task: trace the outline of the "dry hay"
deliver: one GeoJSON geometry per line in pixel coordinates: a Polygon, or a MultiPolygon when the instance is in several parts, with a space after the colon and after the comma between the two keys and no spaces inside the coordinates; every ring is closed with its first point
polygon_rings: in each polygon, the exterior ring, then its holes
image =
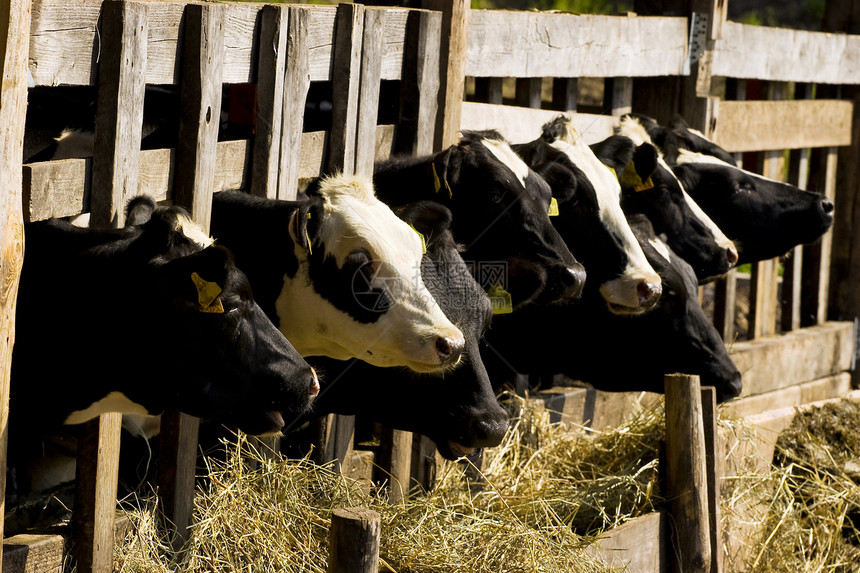
{"type": "Polygon", "coordinates": [[[725,484],[721,506],[724,520],[745,520],[755,528],[737,562],[730,564],[729,570],[776,573],[821,572],[852,572],[860,570],[860,404],[850,400],[841,400],[798,413],[789,428],[779,435],[770,471],[741,471],[725,484]]]}
{"type": "Polygon", "coordinates": [[[477,473],[464,462],[444,464],[433,491],[410,495],[403,503],[388,503],[382,489],[368,492],[364,485],[307,460],[275,460],[260,455],[242,438],[239,446],[226,443],[226,462],[209,461],[209,479],[195,497],[194,524],[183,552],[173,552],[165,536],[166,529],[153,496],[127,504],[132,526],[116,548],[116,569],[129,572],[268,571],[325,572],[331,511],[341,506],[364,506],[381,514],[380,571],[411,573],[608,571],[607,567],[590,556],[588,549],[600,532],[653,509],[659,503],[656,458],[663,431],[662,409],[646,411],[625,426],[605,432],[573,431],[549,422],[549,413],[532,403],[513,398],[520,415],[515,418],[503,444],[485,453],[484,470],[477,482],[466,477],[477,473]]]}

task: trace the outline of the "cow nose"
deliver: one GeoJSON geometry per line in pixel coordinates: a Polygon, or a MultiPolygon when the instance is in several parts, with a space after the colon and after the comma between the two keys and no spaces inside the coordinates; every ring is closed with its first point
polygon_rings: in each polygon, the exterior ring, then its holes
{"type": "Polygon", "coordinates": [[[458,337],[450,337],[438,336],[435,341],[435,347],[441,364],[453,364],[458,361],[465,345],[465,340],[462,336],[458,337]]]}
{"type": "Polygon", "coordinates": [[[470,447],[494,447],[500,444],[507,431],[509,422],[507,415],[503,412],[501,415],[496,413],[472,416],[469,420],[467,427],[471,438],[470,447]]]}
{"type": "Polygon", "coordinates": [[[737,250],[733,247],[729,247],[726,251],[727,259],[729,266],[733,267],[737,264],[739,257],[737,250]]]}
{"type": "Polygon", "coordinates": [[[824,214],[827,215],[831,214],[834,210],[834,204],[832,200],[826,197],[822,197],[821,202],[821,207],[824,214]]]}
{"type": "Polygon", "coordinates": [[[316,370],[313,368],[311,368],[311,372],[312,376],[311,381],[309,385],[308,394],[310,398],[314,398],[319,394],[320,388],[319,379],[316,370]]]}
{"type": "Polygon", "coordinates": [[[581,297],[586,278],[585,268],[580,265],[576,265],[571,267],[566,267],[562,272],[562,284],[565,285],[560,297],[564,299],[577,298],[581,297]]]}
{"type": "Polygon", "coordinates": [[[662,285],[659,283],[653,283],[646,281],[642,281],[637,284],[637,292],[640,308],[645,309],[649,308],[655,305],[662,293],[662,285]]]}

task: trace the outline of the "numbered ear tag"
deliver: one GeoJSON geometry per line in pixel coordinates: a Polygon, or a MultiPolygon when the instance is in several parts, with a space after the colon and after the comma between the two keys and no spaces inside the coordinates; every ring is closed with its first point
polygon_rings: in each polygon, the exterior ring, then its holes
{"type": "Polygon", "coordinates": [[[421,241],[422,249],[422,254],[426,254],[427,250],[426,247],[426,243],[424,235],[419,231],[416,229],[412,223],[409,223],[409,225],[412,229],[419,237],[421,241]]]}
{"type": "Polygon", "coordinates": [[[635,164],[632,160],[625,168],[619,180],[623,184],[632,187],[635,192],[643,191],[654,187],[653,180],[649,177],[647,180],[643,181],[636,170],[635,164]]]}
{"type": "Polygon", "coordinates": [[[552,217],[553,216],[559,216],[559,209],[557,199],[554,197],[552,197],[550,203],[548,210],[548,215],[552,217]]]}
{"type": "Polygon", "coordinates": [[[507,314],[512,312],[512,299],[510,294],[497,284],[488,289],[487,293],[490,298],[493,308],[493,314],[507,314]]]}
{"type": "Polygon", "coordinates": [[[220,300],[219,296],[222,291],[221,287],[217,283],[207,281],[201,278],[196,272],[192,272],[191,278],[195,285],[198,295],[199,311],[211,313],[224,313],[223,305],[220,300]]]}

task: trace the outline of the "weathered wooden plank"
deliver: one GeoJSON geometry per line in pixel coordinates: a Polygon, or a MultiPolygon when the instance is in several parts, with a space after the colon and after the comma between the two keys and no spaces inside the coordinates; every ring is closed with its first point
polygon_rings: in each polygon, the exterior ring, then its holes
{"type": "Polygon", "coordinates": [[[629,77],[616,77],[607,79],[607,105],[611,115],[620,117],[626,114],[631,113],[633,100],[633,79],[629,77]]]}
{"type": "MultiPolygon", "coordinates": [[[[22,174],[21,161],[25,126],[27,93],[26,71],[28,50],[27,33],[30,27],[31,13],[29,0],[13,0],[0,6],[0,330],[3,334],[0,338],[0,467],[3,471],[0,477],[0,493],[5,499],[10,375],[16,328],[15,314],[25,243],[22,210],[22,174]]],[[[3,516],[0,514],[0,538],[3,534],[3,516]]]]}
{"type": "Polygon", "coordinates": [[[7,573],[29,573],[52,572],[61,573],[63,569],[63,563],[65,544],[65,539],[60,535],[44,535],[20,534],[3,539],[3,555],[2,570],[7,573]]]}
{"type": "Polygon", "coordinates": [[[381,442],[380,454],[377,463],[382,472],[380,479],[388,481],[388,500],[392,503],[400,502],[407,496],[410,486],[410,472],[411,468],[413,433],[384,427],[379,437],[381,442]]]}
{"type": "Polygon", "coordinates": [[[361,42],[360,73],[356,127],[355,158],[354,169],[356,173],[371,176],[373,172],[376,150],[376,128],[378,115],[381,81],[380,73],[382,64],[386,11],[378,8],[367,8],[364,15],[363,26],[363,34],[361,42]]]}
{"type": "Polygon", "coordinates": [[[671,17],[631,17],[579,15],[524,11],[474,10],[471,17],[466,58],[465,74],[471,76],[517,77],[624,77],[681,75],[687,48],[688,34],[687,19],[671,17]]]}
{"type": "Polygon", "coordinates": [[[363,25],[365,10],[364,6],[359,4],[339,4],[337,10],[336,37],[332,68],[332,91],[339,96],[332,101],[332,125],[329,138],[328,155],[326,166],[327,172],[355,173],[356,133],[359,104],[360,72],[362,49],[363,25]]]}
{"type": "Polygon", "coordinates": [[[721,101],[713,140],[719,145],[732,152],[786,149],[798,149],[810,147],[845,146],[851,143],[851,122],[853,105],[851,101],[831,100],[794,100],[788,101],[721,101]]]}
{"type": "Polygon", "coordinates": [[[517,106],[536,109],[541,109],[542,82],[541,78],[516,78],[516,85],[515,98],[517,106]]]}
{"type": "Polygon", "coordinates": [[[438,109],[438,102],[440,87],[440,48],[442,19],[441,13],[421,10],[412,10],[409,15],[407,40],[400,94],[400,119],[397,131],[395,147],[398,152],[419,156],[433,153],[438,109]]]}
{"type": "Polygon", "coordinates": [[[848,372],[797,384],[776,390],[755,395],[751,395],[730,401],[723,406],[722,415],[728,417],[737,418],[744,417],[775,409],[799,406],[806,403],[839,397],[848,394],[851,390],[850,374],[848,372]]]}
{"type": "Polygon", "coordinates": [[[283,96],[282,124],[280,128],[280,148],[277,190],[277,197],[283,199],[292,199],[296,196],[298,180],[300,176],[300,160],[305,151],[302,131],[305,105],[311,80],[311,69],[310,58],[313,11],[307,8],[291,7],[289,13],[289,28],[284,85],[286,92],[283,96]]]}
{"type": "Polygon", "coordinates": [[[670,571],[707,573],[710,569],[711,553],[706,467],[705,441],[702,417],[701,395],[698,376],[668,375],[665,381],[667,494],[672,520],[673,537],[676,541],[673,548],[675,555],[669,559],[670,571]]]}
{"type": "Polygon", "coordinates": [[[850,369],[854,348],[854,322],[831,322],[780,335],[764,337],[756,340],[733,343],[730,347],[730,354],[734,363],[743,376],[743,397],[753,395],[844,372],[850,369]]]}
{"type": "Polygon", "coordinates": [[[482,103],[496,104],[503,105],[503,86],[504,78],[496,77],[474,77],[475,85],[475,101],[482,103]]]}
{"type": "Polygon", "coordinates": [[[421,8],[442,11],[442,20],[440,54],[440,93],[439,104],[440,112],[437,117],[437,122],[434,144],[434,149],[442,149],[456,144],[459,138],[458,133],[461,127],[461,108],[465,85],[465,65],[468,42],[468,31],[470,23],[470,3],[466,0],[422,0],[421,8]]]}
{"type": "Polygon", "coordinates": [[[728,21],[722,26],[721,37],[716,43],[713,55],[711,74],[717,76],[778,81],[793,81],[832,84],[860,84],[860,37],[844,34],[804,31],[762,26],[746,25],[728,21]]]}
{"type": "Polygon", "coordinates": [[[554,78],[553,82],[552,101],[552,105],[553,109],[565,111],[576,111],[578,100],[578,82],[577,78],[554,78]]]}
{"type": "Polygon", "coordinates": [[[224,4],[189,4],[186,9],[182,69],[182,83],[180,87],[180,104],[181,108],[177,146],[174,188],[174,201],[188,209],[193,219],[208,232],[215,170],[217,141],[220,118],[224,45],[224,4]]]}
{"type": "MultiPolygon", "coordinates": [[[[534,140],[540,136],[541,126],[558,115],[559,111],[545,110],[470,102],[462,102],[461,129],[497,129],[505,138],[514,143],[522,143],[534,140]]],[[[587,114],[569,114],[574,125],[588,144],[596,143],[613,134],[613,130],[617,125],[618,119],[610,116],[587,114]]]]}
{"type": "Polygon", "coordinates": [[[602,560],[613,570],[637,572],[654,572],[665,571],[667,565],[666,548],[666,518],[663,512],[658,511],[635,518],[624,524],[600,535],[596,542],[588,547],[587,553],[602,560]]]}
{"type": "Polygon", "coordinates": [[[289,8],[277,5],[265,5],[261,11],[260,40],[257,69],[255,129],[250,192],[254,196],[278,198],[278,171],[280,163],[282,116],[284,107],[285,85],[285,73],[287,58],[287,38],[289,26],[289,8]]]}
{"type": "MultiPolygon", "coordinates": [[[[92,85],[95,81],[95,66],[100,50],[100,42],[96,29],[101,7],[101,0],[41,0],[34,3],[30,42],[30,70],[37,85],[92,85]]],[[[180,80],[179,46],[183,11],[186,3],[181,1],[162,1],[150,3],[149,19],[147,84],[177,84],[180,80]]],[[[225,40],[223,59],[225,64],[224,80],[228,83],[245,83],[253,81],[257,55],[257,43],[255,37],[261,3],[226,3],[224,12],[225,40]]],[[[331,60],[335,6],[314,6],[311,11],[312,23],[308,57],[311,64],[311,80],[324,81],[331,79],[331,60]]]]}
{"type": "Polygon", "coordinates": [[[97,101],[98,112],[95,121],[92,173],[91,225],[97,228],[120,227],[124,224],[125,202],[136,192],[137,184],[145,86],[144,79],[147,66],[147,3],[109,2],[104,5],[101,36],[105,52],[100,61],[97,101]]]}
{"type": "Polygon", "coordinates": [[[401,8],[388,8],[384,9],[378,8],[384,12],[382,36],[383,40],[381,51],[379,76],[383,80],[401,80],[406,52],[405,49],[408,38],[407,32],[410,9],[401,8]]]}
{"type": "Polygon", "coordinates": [[[720,482],[724,476],[723,461],[725,451],[719,431],[719,415],[717,410],[716,391],[714,387],[703,387],[701,390],[702,418],[704,434],[705,460],[705,467],[707,483],[708,518],[708,531],[711,549],[711,558],[709,573],[724,573],[724,558],[723,553],[720,549],[722,544],[722,524],[720,504],[721,498],[721,491],[720,482]]]}
{"type": "Polygon", "coordinates": [[[161,508],[174,527],[169,543],[177,550],[188,538],[193,506],[194,485],[199,427],[199,419],[177,411],[169,411],[162,414],[161,429],[159,436],[159,468],[157,478],[161,508]]]}
{"type": "Polygon", "coordinates": [[[71,554],[78,571],[108,573],[113,570],[114,533],[120,446],[121,413],[106,413],[82,425],[78,441],[78,462],[76,466],[75,489],[75,502],[71,525],[72,531],[71,554]]]}

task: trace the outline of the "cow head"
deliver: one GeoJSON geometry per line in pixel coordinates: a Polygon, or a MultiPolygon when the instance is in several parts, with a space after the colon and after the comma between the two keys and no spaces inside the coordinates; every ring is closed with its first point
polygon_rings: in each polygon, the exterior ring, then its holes
{"type": "Polygon", "coordinates": [[[826,196],[758,175],[730,164],[710,155],[678,149],[673,170],[696,202],[738,246],[739,264],[755,262],[782,255],[797,245],[814,242],[828,230],[833,222],[834,203],[826,196]]]}
{"type": "Polygon", "coordinates": [[[585,273],[553,226],[548,215],[552,193],[547,183],[524,163],[500,135],[493,131],[463,132],[460,142],[435,156],[431,164],[432,176],[442,202],[450,207],[453,214],[452,230],[457,241],[465,244],[464,258],[479,267],[479,282],[486,288],[495,286],[491,282],[500,280],[504,289],[510,293],[514,310],[528,303],[543,304],[578,297],[583,287],[585,273]],[[499,266],[498,273],[491,273],[493,265],[499,266]]]}
{"type": "Polygon", "coordinates": [[[626,213],[643,213],[649,218],[657,234],[662,235],[673,250],[693,267],[701,284],[725,273],[737,263],[738,253],[733,243],[689,195],[655,146],[642,123],[635,116],[622,117],[618,131],[619,135],[612,137],[594,146],[596,153],[608,164],[613,165],[621,176],[622,192],[622,207],[626,213]],[[619,136],[628,137],[637,147],[633,155],[620,156],[611,150],[606,154],[606,149],[619,136]],[[637,177],[636,168],[644,163],[649,166],[650,177],[637,177]],[[617,166],[612,164],[613,159],[621,159],[623,165],[617,166]],[[656,165],[652,172],[650,168],[656,160],[656,165]]]}
{"type": "Polygon", "coordinates": [[[559,205],[559,216],[552,220],[576,256],[583,261],[592,279],[599,277],[599,290],[612,312],[623,314],[633,314],[646,311],[654,305],[660,296],[661,288],[659,277],[647,262],[627,223],[621,208],[621,188],[617,178],[584,142],[566,116],[560,116],[543,126],[542,141],[555,151],[543,150],[540,157],[533,153],[537,143],[531,144],[530,162],[542,162],[541,172],[549,179],[559,205]]]}
{"type": "Polygon", "coordinates": [[[464,345],[463,334],[443,313],[423,282],[421,274],[422,240],[416,231],[397,217],[389,207],[376,198],[369,177],[337,175],[320,179],[306,191],[308,198],[293,214],[289,226],[297,268],[284,277],[284,287],[276,303],[281,329],[303,356],[322,355],[343,360],[356,357],[376,366],[405,366],[417,372],[441,371],[456,365],[464,345]]]}
{"type": "Polygon", "coordinates": [[[492,308],[488,297],[475,280],[460,255],[449,230],[451,215],[445,207],[433,202],[423,201],[396,209],[397,214],[427,237],[427,251],[422,260],[422,275],[428,288],[445,313],[463,331],[466,341],[461,362],[456,368],[443,374],[416,374],[397,368],[372,368],[358,362],[311,361],[326,373],[319,399],[314,403],[313,413],[353,414],[395,429],[417,432],[434,440],[440,453],[448,460],[473,454],[480,448],[498,445],[507,431],[508,416],[497,400],[479,352],[479,340],[491,322],[492,308]]]}
{"type": "Polygon", "coordinates": [[[260,434],[279,431],[286,421],[304,412],[319,389],[315,373],[255,304],[246,279],[226,249],[218,246],[179,207],[157,207],[150,199],[138,198],[129,205],[130,226],[122,230],[99,232],[78,228],[59,221],[36,223],[29,228],[26,276],[22,274],[23,298],[19,311],[34,323],[23,331],[15,369],[20,381],[58,367],[31,362],[31,342],[64,347],[57,361],[65,367],[63,355],[72,357],[98,353],[87,371],[87,385],[59,386],[53,396],[57,403],[45,410],[57,412],[65,423],[80,423],[107,411],[152,415],[168,408],[238,426],[247,433],[260,434]],[[60,327],[44,332],[44,300],[52,294],[51,277],[63,276],[67,296],[78,304],[48,315],[51,321],[74,325],[72,332],[60,327]],[[56,345],[45,338],[60,337],[56,345]]]}

